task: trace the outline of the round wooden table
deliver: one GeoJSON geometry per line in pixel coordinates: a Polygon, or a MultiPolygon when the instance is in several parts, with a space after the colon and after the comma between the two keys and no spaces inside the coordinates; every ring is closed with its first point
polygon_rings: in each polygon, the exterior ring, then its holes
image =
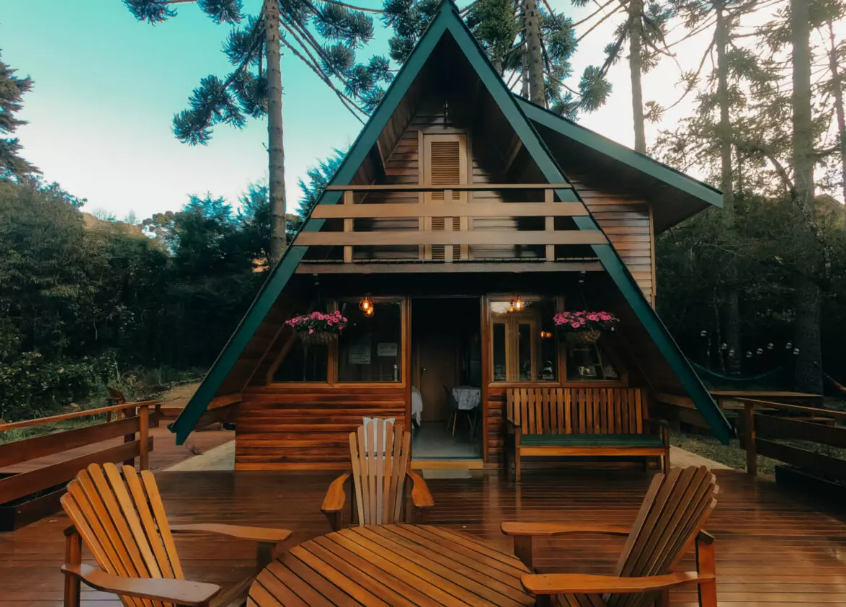
{"type": "Polygon", "coordinates": [[[523,590],[520,577],[529,572],[519,559],[469,535],[434,526],[399,524],[349,528],[307,541],[295,547],[265,568],[257,577],[250,589],[248,603],[250,607],[429,607],[506,606],[512,607],[535,605],[535,599],[523,590]]]}

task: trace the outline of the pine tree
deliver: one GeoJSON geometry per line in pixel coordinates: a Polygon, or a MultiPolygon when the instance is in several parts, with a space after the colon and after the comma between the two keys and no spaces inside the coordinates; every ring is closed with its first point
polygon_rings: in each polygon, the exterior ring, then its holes
{"type": "Polygon", "coordinates": [[[826,28],[830,47],[827,50],[830,79],[824,92],[830,93],[833,99],[836,127],[837,143],[840,159],[840,175],[843,201],[846,205],[846,117],[844,105],[844,87],[846,83],[841,65],[846,64],[846,43],[836,39],[833,19],[829,19],[826,24],[826,28]]]}
{"type": "MultiPolygon", "coordinates": [[[[23,78],[16,77],[16,71],[0,59],[0,135],[6,136],[14,133],[18,127],[23,125],[27,122],[15,117],[22,107],[22,96],[32,88],[32,82],[29,77],[23,78]]],[[[0,178],[6,179],[13,178],[17,179],[39,173],[38,169],[22,158],[19,153],[22,147],[17,138],[10,138],[0,137],[0,178]]]]}
{"type": "MultiPolygon", "coordinates": [[[[644,108],[650,108],[654,102],[645,103],[643,97],[642,76],[657,65],[661,56],[671,54],[666,41],[667,25],[673,13],[667,6],[657,1],[647,2],[643,0],[622,1],[593,24],[583,36],[587,36],[601,23],[620,12],[624,12],[625,20],[616,26],[612,42],[605,47],[606,58],[601,66],[590,68],[590,74],[586,71],[585,76],[590,76],[594,87],[611,87],[607,82],[607,75],[611,67],[620,60],[626,42],[628,41],[628,60],[632,99],[634,149],[642,153],[646,153],[645,121],[647,114],[644,108]]],[[[598,10],[579,23],[585,23],[602,14],[609,3],[600,6],[598,10]]],[[[571,0],[575,6],[587,6],[587,0],[571,0]]]]}
{"type": "Polygon", "coordinates": [[[814,237],[816,230],[814,164],[815,144],[811,86],[812,58],[810,43],[811,22],[808,0],[790,0],[790,11],[792,86],[792,155],[795,190],[794,199],[809,225],[796,230],[800,241],[807,244],[805,268],[796,275],[796,335],[795,342],[800,351],[795,370],[797,388],[803,391],[816,394],[822,394],[821,330],[820,326],[822,293],[819,282],[821,257],[819,253],[820,245],[814,237]]]}
{"type": "MultiPolygon", "coordinates": [[[[579,110],[592,111],[603,105],[611,91],[611,85],[603,78],[599,77],[599,67],[590,67],[585,70],[577,89],[567,86],[564,81],[571,76],[570,58],[576,50],[577,44],[572,20],[561,13],[552,12],[545,1],[541,7],[535,0],[476,0],[461,11],[466,24],[487,54],[495,68],[511,90],[518,89],[522,96],[557,113],[573,117],[579,110]],[[538,43],[528,42],[537,38],[538,43]]],[[[400,63],[404,62],[440,5],[438,0],[385,0],[383,21],[395,32],[390,40],[391,58],[400,63]]]]}
{"type": "MultiPolygon", "coordinates": [[[[188,108],[174,116],[173,129],[177,138],[191,145],[208,144],[215,126],[222,123],[239,128],[244,126],[248,117],[258,118],[268,114],[269,192],[272,208],[273,225],[271,255],[274,263],[280,259],[286,245],[284,162],[280,44],[315,72],[347,109],[361,120],[377,105],[384,91],[380,85],[391,80],[388,59],[376,55],[366,64],[356,63],[355,51],[373,37],[373,20],[360,9],[332,0],[323,2],[307,0],[264,0],[260,15],[243,16],[241,0],[181,0],[196,3],[215,23],[233,26],[223,49],[234,69],[225,79],[212,75],[203,78],[190,96],[188,108]]],[[[173,2],[165,0],[123,0],[137,19],[155,24],[176,16],[173,2]]]]}

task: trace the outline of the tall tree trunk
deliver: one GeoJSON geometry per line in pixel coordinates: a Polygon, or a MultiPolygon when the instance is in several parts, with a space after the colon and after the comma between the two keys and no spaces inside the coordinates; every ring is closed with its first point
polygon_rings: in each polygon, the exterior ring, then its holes
{"type": "Polygon", "coordinates": [[[534,103],[546,107],[546,98],[544,86],[544,76],[539,17],[536,0],[523,0],[524,25],[525,31],[526,51],[528,62],[529,90],[530,100],[534,103]]]}
{"type": "Polygon", "coordinates": [[[630,0],[628,7],[629,11],[629,25],[630,54],[629,61],[631,85],[635,150],[642,153],[646,153],[646,148],[643,105],[642,80],[642,40],[643,30],[642,26],[643,0],[630,0]]]}
{"type": "Polygon", "coordinates": [[[268,102],[267,106],[268,120],[269,191],[272,218],[271,229],[271,263],[274,267],[281,258],[287,246],[286,223],[286,208],[282,104],[282,95],[279,10],[277,0],[265,0],[263,10],[265,21],[266,47],[266,71],[268,83],[268,102]]]}
{"type": "Polygon", "coordinates": [[[831,48],[829,52],[830,69],[832,73],[833,91],[834,98],[841,158],[841,172],[843,195],[843,200],[846,204],[846,117],[844,117],[844,108],[843,87],[840,78],[837,53],[837,43],[832,22],[828,21],[828,26],[831,44],[831,48]]]}
{"type": "Polygon", "coordinates": [[[814,198],[814,146],[812,112],[810,32],[809,0],[790,0],[793,84],[792,97],[793,154],[795,194],[798,210],[806,220],[793,222],[798,229],[797,239],[803,256],[797,260],[799,264],[796,285],[796,310],[795,343],[800,352],[796,358],[795,372],[797,389],[811,393],[822,393],[821,339],[820,331],[821,303],[821,289],[817,281],[824,275],[821,269],[823,257],[820,244],[812,232],[814,226],[807,223],[816,221],[814,198]]]}
{"type": "Polygon", "coordinates": [[[525,35],[522,46],[521,61],[521,96],[527,100],[529,97],[528,59],[528,55],[526,48],[525,35]]]}
{"type": "MultiPolygon", "coordinates": [[[[735,209],[731,138],[730,105],[728,86],[728,68],[726,55],[729,39],[729,18],[726,14],[724,5],[719,0],[715,2],[716,16],[716,36],[718,87],[717,93],[720,115],[718,130],[720,138],[721,170],[721,187],[723,198],[723,210],[722,217],[725,238],[731,243],[737,242],[735,231],[735,209]]],[[[725,339],[729,349],[737,353],[741,352],[738,267],[736,259],[732,254],[726,260],[725,272],[726,282],[724,315],[725,319],[725,339]]],[[[732,375],[741,375],[741,357],[736,355],[728,358],[728,373],[732,375]]]]}

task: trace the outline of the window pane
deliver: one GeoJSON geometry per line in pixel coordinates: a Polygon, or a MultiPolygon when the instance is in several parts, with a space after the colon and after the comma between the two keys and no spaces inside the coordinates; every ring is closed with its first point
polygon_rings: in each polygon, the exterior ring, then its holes
{"type": "Polygon", "coordinates": [[[530,381],[533,379],[532,342],[533,337],[530,324],[519,323],[517,336],[518,342],[518,347],[519,381],[530,381]]]}
{"type": "Polygon", "coordinates": [[[374,302],[374,316],[368,317],[361,312],[357,302],[342,302],[341,311],[348,319],[348,325],[339,337],[338,348],[338,382],[401,382],[402,325],[401,304],[397,302],[374,302]]]}
{"type": "Polygon", "coordinates": [[[324,344],[305,345],[299,338],[295,338],[294,343],[277,369],[273,378],[275,382],[328,382],[328,346],[324,344]]]}
{"type": "Polygon", "coordinates": [[[493,377],[493,381],[506,381],[506,324],[497,323],[493,325],[493,362],[494,366],[493,377]]]}
{"type": "Polygon", "coordinates": [[[604,353],[601,344],[568,344],[567,351],[567,375],[569,380],[577,381],[616,380],[620,378],[619,373],[608,356],[604,353]]]}
{"type": "Polygon", "coordinates": [[[521,298],[521,306],[514,306],[511,301],[492,301],[490,306],[493,323],[492,336],[493,381],[517,381],[522,382],[555,381],[557,377],[557,362],[558,342],[552,319],[556,310],[555,298],[531,299],[521,298]]]}

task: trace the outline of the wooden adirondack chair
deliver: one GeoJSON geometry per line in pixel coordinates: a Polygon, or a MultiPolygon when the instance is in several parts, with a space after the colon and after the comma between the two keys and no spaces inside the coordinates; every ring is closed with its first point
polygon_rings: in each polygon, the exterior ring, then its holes
{"type": "Polygon", "coordinates": [[[216,524],[169,525],[153,474],[148,471],[137,473],[133,467],[124,466],[122,472],[113,464],[92,464],[67,485],[67,494],[61,498],[62,506],[74,525],[66,530],[65,588],[64,601],[65,607],[79,607],[81,582],[101,591],[117,594],[126,607],[151,607],[227,605],[239,605],[243,603],[255,574],[272,560],[275,545],[289,537],[291,532],[287,530],[216,524]],[[185,581],[172,533],[209,533],[257,542],[257,569],[252,575],[220,594],[221,588],[213,584],[185,581]],[[81,547],[83,543],[92,554],[99,568],[81,564],[81,547]]]}
{"type": "Polygon", "coordinates": [[[379,419],[368,425],[366,438],[364,425],[349,435],[352,471],[343,474],[331,484],[321,507],[334,532],[342,528],[342,513],[346,499],[344,485],[352,475],[354,482],[354,497],[357,508],[359,526],[395,523],[403,519],[404,494],[406,479],[412,482],[411,498],[416,509],[423,510],[435,505],[424,479],[409,468],[409,460],[411,448],[411,434],[385,420],[379,419]]]}
{"type": "Polygon", "coordinates": [[[653,605],[667,607],[669,588],[686,584],[697,584],[700,607],[717,607],[713,537],[701,530],[715,506],[718,489],[714,475],[705,467],[690,467],[685,469],[673,469],[666,475],[658,474],[654,477],[632,527],[601,525],[588,526],[577,523],[526,523],[508,522],[501,525],[503,533],[514,537],[515,554],[532,569],[532,537],[548,537],[567,534],[599,534],[628,536],[613,575],[557,574],[527,575],[522,578],[524,588],[538,596],[538,605],[560,605],[564,607],[644,607],[653,605]],[[674,572],[684,554],[695,545],[697,572],[674,572]]]}

